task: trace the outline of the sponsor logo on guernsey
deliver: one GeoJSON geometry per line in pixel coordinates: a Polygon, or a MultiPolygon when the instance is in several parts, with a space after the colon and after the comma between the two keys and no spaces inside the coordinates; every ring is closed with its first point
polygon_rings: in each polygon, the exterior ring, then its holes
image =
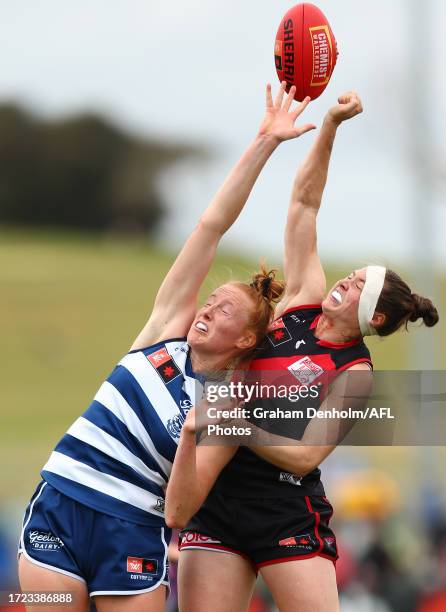
{"type": "Polygon", "coordinates": [[[306,385],[311,383],[317,378],[324,372],[323,368],[318,365],[312,361],[310,357],[305,356],[288,366],[288,370],[292,373],[299,382],[306,385]]]}
{"type": "Polygon", "coordinates": [[[38,530],[34,530],[29,532],[29,541],[32,548],[36,550],[55,551],[60,550],[64,545],[61,539],[50,532],[46,532],[38,530]]]}
{"type": "Polygon", "coordinates": [[[278,318],[272,323],[271,328],[267,336],[268,340],[270,341],[273,346],[277,346],[289,341],[292,340],[292,336],[284,323],[282,318],[278,318]]]}
{"type": "Polygon", "coordinates": [[[311,551],[319,547],[319,543],[313,534],[307,534],[309,533],[295,536],[288,537],[279,541],[279,546],[290,548],[297,548],[302,550],[311,551]]]}
{"type": "Polygon", "coordinates": [[[147,575],[156,575],[158,571],[158,560],[154,559],[150,559],[135,557],[127,557],[127,572],[134,574],[147,575]]]}
{"type": "Polygon", "coordinates": [[[166,349],[164,347],[148,355],[147,358],[152,365],[156,370],[165,384],[167,384],[181,375],[181,372],[166,349]]]}
{"type": "Polygon", "coordinates": [[[296,475],[291,473],[285,472],[280,472],[279,479],[280,482],[285,482],[296,486],[300,486],[301,484],[302,477],[296,475]]]}
{"type": "Polygon", "coordinates": [[[181,546],[183,547],[187,545],[208,544],[221,544],[221,541],[195,532],[187,531],[181,538],[181,546]]]}
{"type": "Polygon", "coordinates": [[[165,500],[162,498],[158,498],[156,502],[156,504],[154,508],[155,510],[163,513],[165,509],[165,500]]]}

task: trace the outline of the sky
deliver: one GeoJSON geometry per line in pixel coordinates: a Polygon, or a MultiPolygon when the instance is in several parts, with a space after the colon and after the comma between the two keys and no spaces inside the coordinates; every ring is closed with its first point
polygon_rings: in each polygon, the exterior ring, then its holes
{"type": "MultiPolygon", "coordinates": [[[[185,163],[167,172],[159,182],[169,206],[169,216],[160,233],[164,242],[175,248],[182,242],[244,148],[254,139],[263,111],[265,82],[278,86],[273,57],[274,38],[282,15],[294,4],[286,1],[218,0],[93,0],[73,2],[54,0],[0,0],[2,14],[0,100],[14,100],[45,116],[59,116],[85,110],[99,111],[135,134],[208,145],[213,157],[205,164],[185,163]]],[[[442,228],[446,226],[444,146],[446,89],[442,46],[446,8],[442,0],[364,0],[360,3],[354,0],[318,1],[337,38],[340,54],[332,79],[323,95],[308,107],[303,121],[321,124],[324,114],[343,90],[357,89],[363,101],[364,113],[339,129],[319,223],[319,245],[322,257],[380,263],[409,262],[423,258],[436,267],[446,268],[446,248],[442,228]],[[418,133],[417,147],[412,146],[418,133]]],[[[282,144],[264,170],[239,221],[224,240],[225,246],[258,257],[266,254],[275,265],[280,263],[284,222],[293,175],[315,136],[310,133],[298,140],[282,144]]]]}

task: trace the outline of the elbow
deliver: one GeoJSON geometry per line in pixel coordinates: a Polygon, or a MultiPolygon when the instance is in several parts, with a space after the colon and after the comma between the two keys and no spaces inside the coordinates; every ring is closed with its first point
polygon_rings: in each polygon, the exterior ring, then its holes
{"type": "Polygon", "coordinates": [[[185,517],[181,517],[179,514],[167,512],[165,515],[165,521],[167,526],[172,529],[182,529],[187,525],[187,520],[185,517]]]}
{"type": "Polygon", "coordinates": [[[187,516],[181,504],[172,507],[172,503],[169,503],[169,500],[166,499],[165,509],[164,514],[164,519],[167,526],[172,529],[183,529],[186,525],[190,518],[190,516],[187,516]]]}
{"type": "Polygon", "coordinates": [[[314,457],[312,453],[306,452],[300,456],[298,460],[293,467],[294,467],[294,473],[302,477],[306,476],[319,466],[319,462],[315,456],[314,457]]]}
{"type": "Polygon", "coordinates": [[[227,229],[226,224],[224,219],[221,215],[213,214],[206,214],[206,211],[199,220],[195,230],[199,233],[205,234],[212,238],[213,240],[218,241],[223,235],[227,229]]]}

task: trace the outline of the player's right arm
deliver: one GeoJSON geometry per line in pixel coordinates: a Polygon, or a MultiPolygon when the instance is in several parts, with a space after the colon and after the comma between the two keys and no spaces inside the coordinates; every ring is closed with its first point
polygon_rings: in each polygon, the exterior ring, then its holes
{"type": "Polygon", "coordinates": [[[195,315],[199,290],[213,262],[218,244],[222,236],[232,225],[239,216],[264,165],[278,145],[285,140],[295,138],[314,128],[313,125],[294,126],[295,122],[308,104],[309,98],[296,108],[290,111],[295,89],[291,90],[288,96],[284,96],[286,83],[282,84],[274,102],[271,95],[271,87],[267,85],[266,111],[257,136],[233,169],[202,216],[165,278],[157,294],[151,316],[131,347],[133,349],[143,348],[166,338],[183,336],[188,330],[195,315]]]}
{"type": "Polygon", "coordinates": [[[276,316],[279,317],[285,310],[297,305],[320,303],[325,294],[326,288],[325,275],[319,257],[317,249],[316,220],[327,179],[330,160],[337,129],[342,122],[351,118],[362,112],[361,102],[356,92],[348,92],[338,99],[339,104],[333,107],[328,111],[320,131],[311,149],[299,168],[294,182],[290,201],[285,232],[284,269],[286,284],[286,291],[276,310],[276,316]]]}

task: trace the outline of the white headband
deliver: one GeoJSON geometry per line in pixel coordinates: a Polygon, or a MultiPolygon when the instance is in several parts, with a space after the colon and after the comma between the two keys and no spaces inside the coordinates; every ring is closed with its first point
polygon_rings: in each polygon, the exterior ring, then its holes
{"type": "Polygon", "coordinates": [[[374,315],[378,300],[383,287],[386,273],[386,268],[381,266],[367,266],[366,271],[366,280],[359,300],[358,315],[359,325],[363,336],[378,334],[376,330],[370,323],[374,315]]]}

